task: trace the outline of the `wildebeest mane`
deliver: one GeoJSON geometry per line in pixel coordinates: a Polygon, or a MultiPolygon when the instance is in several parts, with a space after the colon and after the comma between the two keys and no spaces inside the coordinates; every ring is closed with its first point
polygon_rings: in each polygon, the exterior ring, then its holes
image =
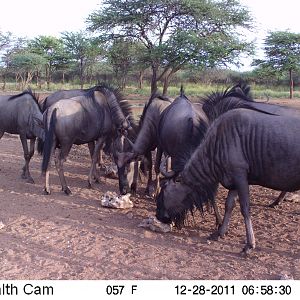
{"type": "Polygon", "coordinates": [[[248,85],[239,83],[231,88],[227,88],[224,92],[214,92],[199,101],[201,102],[203,110],[206,114],[210,122],[214,121],[216,119],[221,115],[226,112],[233,109],[243,108],[252,110],[257,111],[262,113],[276,115],[267,109],[261,108],[256,105],[260,102],[255,102],[252,97],[250,92],[250,88],[248,85]]]}
{"type": "Polygon", "coordinates": [[[106,83],[101,83],[101,84],[86,90],[87,95],[88,95],[94,99],[94,91],[98,91],[109,97],[109,93],[113,93],[125,117],[127,117],[127,118],[131,125],[135,123],[135,121],[133,117],[132,106],[129,102],[129,101],[124,99],[124,97],[118,88],[116,88],[106,83]]]}
{"type": "MultiPolygon", "coordinates": [[[[169,217],[178,229],[181,229],[184,225],[189,213],[193,215],[196,210],[199,211],[202,216],[204,215],[204,206],[212,206],[212,203],[215,202],[215,197],[217,192],[218,184],[212,183],[207,186],[205,190],[197,188],[197,186],[193,187],[195,188],[189,195],[188,193],[183,201],[185,208],[180,212],[170,209],[168,212],[169,217]]],[[[158,196],[157,201],[157,206],[160,200],[162,202],[164,190],[163,188],[158,196]]],[[[181,177],[179,176],[178,180],[181,180],[181,177]]]]}
{"type": "Polygon", "coordinates": [[[218,184],[213,182],[206,184],[205,188],[204,190],[203,185],[200,190],[199,186],[193,186],[194,189],[192,193],[186,196],[186,198],[184,202],[186,206],[185,210],[180,214],[180,218],[178,216],[174,220],[176,227],[177,227],[176,221],[179,222],[179,227],[181,223],[182,224],[187,217],[187,213],[189,212],[193,212],[194,210],[198,210],[203,216],[204,212],[204,206],[208,206],[212,207],[212,203],[215,202],[216,193],[217,193],[218,184]],[[179,219],[181,218],[183,219],[181,220],[179,219]]]}
{"type": "Polygon", "coordinates": [[[35,93],[34,93],[30,88],[26,90],[21,93],[14,95],[13,95],[10,97],[9,97],[8,101],[15,100],[15,99],[27,94],[31,96],[32,98],[36,103],[38,107],[40,112],[42,113],[42,111],[39,104],[39,95],[35,93]]]}

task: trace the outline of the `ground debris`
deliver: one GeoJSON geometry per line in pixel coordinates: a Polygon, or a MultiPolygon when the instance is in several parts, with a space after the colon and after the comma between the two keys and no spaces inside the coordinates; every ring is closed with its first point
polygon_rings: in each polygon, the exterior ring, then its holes
{"type": "Polygon", "coordinates": [[[101,198],[101,205],[105,207],[115,208],[122,209],[132,208],[133,207],[133,203],[130,199],[130,193],[123,195],[117,196],[119,195],[115,192],[107,191],[101,198]]]}
{"type": "Polygon", "coordinates": [[[153,231],[158,232],[164,232],[162,233],[170,232],[172,229],[172,225],[170,224],[165,224],[159,221],[156,217],[152,216],[149,217],[149,218],[142,220],[142,222],[138,225],[139,227],[148,228],[153,231]]]}
{"type": "Polygon", "coordinates": [[[0,221],[0,230],[4,228],[5,226],[5,224],[4,223],[0,221]]]}
{"type": "Polygon", "coordinates": [[[294,192],[296,193],[288,193],[285,198],[285,200],[291,202],[295,203],[299,203],[300,201],[300,196],[299,192],[294,192]]]}
{"type": "Polygon", "coordinates": [[[292,276],[285,273],[278,275],[278,278],[276,279],[281,280],[294,280],[294,278],[292,276]]]}

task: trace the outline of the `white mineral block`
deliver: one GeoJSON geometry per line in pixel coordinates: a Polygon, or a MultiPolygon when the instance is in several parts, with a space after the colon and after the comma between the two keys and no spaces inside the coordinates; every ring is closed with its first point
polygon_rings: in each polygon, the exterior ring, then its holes
{"type": "Polygon", "coordinates": [[[133,203],[130,199],[130,194],[122,195],[118,196],[118,194],[117,193],[108,191],[101,197],[101,205],[105,207],[115,208],[124,209],[131,208],[133,207],[133,203]]]}

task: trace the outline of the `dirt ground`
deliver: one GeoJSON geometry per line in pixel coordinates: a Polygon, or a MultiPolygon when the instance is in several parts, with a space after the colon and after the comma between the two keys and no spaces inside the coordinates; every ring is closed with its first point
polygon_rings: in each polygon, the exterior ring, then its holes
{"type": "MultiPolygon", "coordinates": [[[[23,163],[23,154],[19,137],[5,134],[0,142],[0,279],[134,279],[279,279],[283,276],[300,280],[300,241],[299,237],[300,201],[285,201],[276,209],[267,207],[280,192],[260,187],[251,187],[251,211],[257,248],[250,257],[244,258],[240,253],[245,241],[245,228],[238,205],[234,210],[233,216],[228,235],[220,241],[210,241],[206,238],[215,230],[215,220],[213,214],[207,213],[202,217],[198,215],[183,229],[164,234],[148,231],[138,226],[143,219],[155,214],[155,202],[144,196],[144,184],[139,185],[137,197],[132,197],[135,206],[131,209],[123,210],[103,208],[100,204],[100,197],[107,191],[117,191],[117,179],[104,179],[92,189],[87,189],[87,179],[89,164],[89,154],[86,146],[74,146],[65,165],[66,176],[73,195],[67,196],[61,192],[58,177],[54,169],[51,175],[52,195],[42,195],[44,181],[40,174],[41,157],[36,154],[33,158],[30,167],[35,184],[26,183],[20,176],[23,163]]],[[[220,187],[217,202],[223,214],[226,191],[220,187]]]]}

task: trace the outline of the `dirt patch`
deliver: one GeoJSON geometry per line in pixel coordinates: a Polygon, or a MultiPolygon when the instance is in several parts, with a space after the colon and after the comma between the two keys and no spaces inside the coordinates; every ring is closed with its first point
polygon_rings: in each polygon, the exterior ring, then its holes
{"type": "MultiPolygon", "coordinates": [[[[72,192],[72,196],[66,196],[61,192],[58,177],[54,169],[51,176],[52,194],[47,196],[42,194],[44,182],[40,174],[41,159],[36,153],[29,167],[36,184],[25,183],[20,177],[23,160],[23,155],[20,141],[16,136],[4,135],[0,142],[0,223],[0,279],[167,279],[276,279],[285,274],[296,279],[300,280],[300,244],[299,235],[300,203],[296,201],[285,201],[276,210],[267,207],[280,192],[256,186],[251,187],[251,214],[258,249],[248,258],[244,258],[239,254],[245,242],[245,229],[243,220],[238,205],[234,210],[228,236],[220,241],[208,241],[207,237],[215,230],[215,217],[207,212],[202,216],[196,214],[181,231],[177,230],[163,234],[150,231],[138,226],[144,219],[155,214],[155,203],[144,195],[145,183],[139,185],[137,197],[132,197],[134,208],[126,210],[105,209],[100,203],[101,196],[108,191],[117,191],[118,184],[116,179],[104,179],[92,189],[87,189],[87,178],[90,161],[86,146],[73,146],[71,153],[65,165],[66,176],[72,192]]],[[[220,187],[217,200],[223,214],[225,190],[220,187]]]]}

